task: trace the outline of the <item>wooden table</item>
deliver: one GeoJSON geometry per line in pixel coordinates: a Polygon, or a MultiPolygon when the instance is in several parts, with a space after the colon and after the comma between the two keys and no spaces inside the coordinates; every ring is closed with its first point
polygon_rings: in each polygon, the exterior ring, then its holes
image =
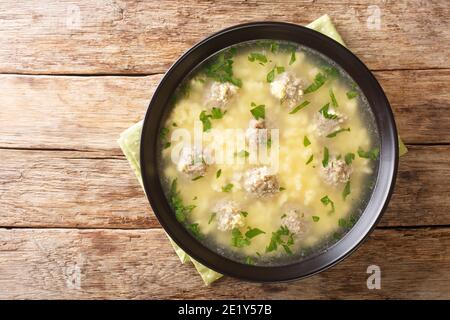
{"type": "Polygon", "coordinates": [[[289,298],[450,298],[450,42],[450,1],[366,1],[362,0],[330,1],[190,1],[115,1],[111,0],[83,1],[3,1],[0,8],[0,298],[289,298]],[[306,24],[325,13],[329,13],[349,47],[371,68],[385,90],[392,105],[400,132],[410,151],[401,159],[395,194],[379,226],[359,249],[347,259],[330,270],[302,281],[278,284],[256,284],[225,278],[206,288],[192,266],[180,264],[116,142],[119,133],[142,118],[154,89],[164,72],[177,57],[197,41],[215,31],[237,23],[260,20],[275,20],[306,24]],[[379,265],[382,277],[380,290],[369,290],[366,285],[368,265],[379,265]],[[380,12],[380,26],[372,24],[380,12]]]}

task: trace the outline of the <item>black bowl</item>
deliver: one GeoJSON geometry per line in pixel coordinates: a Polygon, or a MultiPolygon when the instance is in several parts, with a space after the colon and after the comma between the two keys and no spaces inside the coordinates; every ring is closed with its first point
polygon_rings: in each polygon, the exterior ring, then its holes
{"type": "Polygon", "coordinates": [[[185,252],[202,264],[220,273],[252,281],[267,282],[292,280],[309,276],[324,270],[342,260],[358,247],[376,225],[386,208],[394,187],[398,163],[398,142],[396,126],[389,103],[380,85],[365,65],[345,47],[330,38],[310,29],[292,24],[273,22],[259,22],[234,26],[214,34],[195,45],[177,60],[167,72],[156,89],[144,120],[140,146],[142,178],[146,193],[154,212],[167,233],[185,252]],[[198,65],[213,54],[227,47],[243,42],[258,39],[284,40],[294,42],[311,48],[321,53],[342,67],[354,80],[365,95],[374,114],[380,137],[380,147],[379,166],[375,186],[365,209],[359,219],[343,238],[326,250],[295,263],[281,266],[254,266],[240,263],[229,259],[209,249],[192,236],[175,218],[173,211],[165,197],[160,180],[157,163],[158,155],[158,139],[162,121],[169,110],[169,99],[182,80],[198,65]]]}

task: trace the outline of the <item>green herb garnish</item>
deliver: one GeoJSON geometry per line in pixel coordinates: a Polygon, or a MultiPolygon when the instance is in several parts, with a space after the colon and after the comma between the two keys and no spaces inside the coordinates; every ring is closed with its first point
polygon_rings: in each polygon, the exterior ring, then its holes
{"type": "Polygon", "coordinates": [[[379,148],[374,148],[368,151],[364,151],[363,149],[359,148],[357,152],[358,152],[359,157],[363,158],[367,158],[370,159],[375,160],[378,158],[379,152],[379,148]]]}
{"type": "Polygon", "coordinates": [[[246,264],[250,265],[254,265],[255,263],[252,257],[248,256],[247,255],[245,262],[246,264]]]}
{"type": "Polygon", "coordinates": [[[320,219],[320,217],[318,216],[312,216],[312,220],[315,222],[318,222],[320,219]]]}
{"type": "Polygon", "coordinates": [[[332,105],[332,106],[336,108],[338,107],[338,103],[334,94],[333,90],[330,87],[330,91],[329,94],[331,99],[332,105]]]}
{"type": "Polygon", "coordinates": [[[279,187],[279,190],[280,192],[286,190],[286,188],[284,187],[279,187]]]}
{"type": "Polygon", "coordinates": [[[336,114],[332,114],[328,113],[329,107],[329,103],[327,103],[319,110],[319,114],[320,112],[324,118],[329,119],[336,119],[337,117],[337,115],[336,114]]]}
{"type": "Polygon", "coordinates": [[[350,132],[350,128],[342,128],[340,129],[339,129],[331,133],[326,136],[327,138],[331,138],[336,137],[339,133],[347,131],[350,132]]]}
{"type": "Polygon", "coordinates": [[[335,210],[334,202],[326,195],[319,200],[321,201],[323,205],[328,206],[328,204],[330,204],[332,209],[331,212],[334,212],[335,210]]]}
{"type": "Polygon", "coordinates": [[[200,230],[199,225],[198,223],[193,223],[191,224],[187,224],[186,226],[189,231],[197,238],[199,239],[203,239],[203,235],[200,230]]]}
{"type": "Polygon", "coordinates": [[[194,181],[198,180],[204,177],[201,175],[199,176],[195,177],[191,180],[194,181]]]}
{"type": "Polygon", "coordinates": [[[313,155],[311,155],[307,161],[306,164],[307,165],[312,162],[313,159],[313,155]]]}
{"type": "Polygon", "coordinates": [[[285,70],[285,68],[281,66],[279,67],[275,66],[267,75],[266,79],[269,83],[273,82],[276,73],[279,74],[283,73],[285,70]]]}
{"type": "Polygon", "coordinates": [[[257,120],[261,118],[261,119],[265,119],[265,105],[256,105],[256,104],[252,102],[251,105],[253,107],[250,111],[254,118],[257,120]]]}
{"type": "Polygon", "coordinates": [[[303,143],[305,147],[309,146],[311,143],[307,136],[305,134],[304,138],[303,143]]]}
{"type": "Polygon", "coordinates": [[[249,152],[245,150],[241,150],[240,152],[236,153],[237,156],[247,158],[249,156],[249,152]]]}
{"type": "Polygon", "coordinates": [[[348,99],[352,99],[358,96],[360,94],[357,91],[351,90],[346,93],[348,99]]]}
{"type": "Polygon", "coordinates": [[[235,227],[232,231],[232,235],[231,242],[232,246],[236,247],[241,248],[250,244],[250,239],[245,238],[242,234],[240,230],[236,228],[235,227]]]}
{"type": "Polygon", "coordinates": [[[348,165],[350,165],[355,158],[355,154],[353,153],[347,153],[344,158],[345,159],[345,163],[348,165]]]}
{"type": "Polygon", "coordinates": [[[212,224],[211,223],[215,218],[217,213],[215,212],[213,212],[210,217],[208,223],[208,224],[212,224]]]}
{"type": "Polygon", "coordinates": [[[229,82],[239,87],[243,86],[242,85],[242,81],[234,77],[233,72],[233,57],[236,53],[236,48],[231,48],[219,54],[216,59],[210,63],[206,65],[204,72],[206,76],[215,80],[222,83],[229,82]]]}
{"type": "Polygon", "coordinates": [[[292,254],[292,252],[289,247],[289,246],[293,245],[294,242],[293,235],[286,226],[280,226],[280,227],[276,232],[272,232],[272,236],[269,244],[266,248],[266,252],[271,252],[277,250],[278,246],[282,246],[286,252],[288,254],[292,254]]]}
{"type": "Polygon", "coordinates": [[[247,217],[248,216],[248,212],[244,211],[240,211],[240,213],[243,217],[247,217]]]}
{"type": "Polygon", "coordinates": [[[217,170],[216,174],[216,178],[219,178],[221,175],[222,170],[220,169],[218,170],[217,170]]]}
{"type": "Polygon", "coordinates": [[[264,234],[265,232],[257,228],[250,228],[250,226],[244,236],[239,229],[235,228],[232,231],[232,237],[231,241],[233,246],[240,248],[250,245],[251,241],[251,239],[261,234],[264,234]]]}
{"type": "Polygon", "coordinates": [[[345,200],[347,196],[351,193],[350,186],[350,181],[347,181],[344,188],[342,195],[344,200],[345,200]]]}
{"type": "Polygon", "coordinates": [[[327,167],[329,160],[329,151],[327,147],[324,147],[323,158],[322,163],[323,167],[327,167]]]}
{"type": "Polygon", "coordinates": [[[246,238],[251,239],[261,234],[265,234],[266,233],[258,228],[248,228],[248,230],[245,234],[246,238]]]}
{"type": "Polygon", "coordinates": [[[226,184],[226,185],[222,187],[222,192],[231,192],[232,189],[234,185],[230,183],[226,184]]]}
{"type": "Polygon", "coordinates": [[[169,193],[169,197],[170,203],[172,207],[175,212],[176,219],[180,222],[185,222],[186,220],[187,215],[197,206],[193,205],[184,206],[186,205],[184,205],[179,192],[177,189],[177,179],[172,180],[171,188],[169,193]]]}
{"type": "Polygon", "coordinates": [[[211,116],[206,113],[206,111],[202,111],[200,114],[199,119],[202,123],[203,128],[203,132],[205,132],[211,129],[212,125],[210,119],[211,116]]]}
{"type": "Polygon", "coordinates": [[[310,102],[306,100],[294,108],[291,112],[288,113],[290,114],[294,114],[296,113],[305,107],[310,103],[310,102]]]}
{"type": "Polygon", "coordinates": [[[219,108],[213,107],[211,111],[211,118],[214,119],[219,119],[223,118],[223,116],[225,113],[219,108]]]}
{"type": "Polygon", "coordinates": [[[268,63],[267,62],[267,58],[264,54],[255,52],[254,53],[250,53],[248,57],[248,60],[252,62],[257,61],[258,61],[262,64],[268,63]]]}
{"type": "Polygon", "coordinates": [[[164,127],[164,128],[161,129],[160,134],[161,141],[163,145],[163,149],[170,147],[171,143],[168,139],[169,129],[164,127]]]}
{"type": "Polygon", "coordinates": [[[326,76],[321,73],[318,73],[315,77],[312,84],[311,84],[304,90],[304,94],[307,94],[313,92],[317,90],[325,83],[327,79],[326,76]]]}
{"type": "Polygon", "coordinates": [[[290,61],[289,60],[289,65],[292,65],[296,60],[296,55],[294,50],[291,54],[290,61]]]}

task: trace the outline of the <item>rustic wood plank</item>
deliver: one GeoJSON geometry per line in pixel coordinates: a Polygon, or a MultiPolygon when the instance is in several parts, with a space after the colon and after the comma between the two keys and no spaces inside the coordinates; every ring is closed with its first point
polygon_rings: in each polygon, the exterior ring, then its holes
{"type": "MultiPolygon", "coordinates": [[[[28,76],[0,75],[0,82],[3,93],[0,97],[0,117],[2,125],[0,127],[0,147],[23,148],[94,150],[106,150],[108,155],[121,153],[116,141],[119,133],[143,117],[154,89],[162,75],[142,77],[100,77],[28,76]]],[[[388,71],[376,73],[390,100],[396,117],[399,130],[404,141],[408,143],[450,143],[450,70],[429,70],[425,71],[388,71]]]]}
{"type": "Polygon", "coordinates": [[[351,256],[333,268],[313,277],[300,281],[276,284],[262,284],[250,283],[226,277],[206,288],[191,264],[181,265],[162,229],[125,231],[91,230],[54,230],[22,229],[0,230],[0,298],[19,298],[36,299],[73,298],[77,299],[122,298],[142,299],[163,298],[202,299],[206,298],[279,299],[348,299],[383,298],[450,299],[450,228],[434,228],[433,229],[375,230],[368,240],[351,256]],[[366,284],[368,275],[366,271],[369,265],[378,265],[381,270],[381,290],[368,290],[366,284]]]}
{"type": "MultiPolygon", "coordinates": [[[[105,157],[94,152],[78,152],[7,150],[0,150],[0,226],[8,227],[119,228],[151,228],[160,227],[146,200],[143,192],[125,158],[121,157],[105,157]]],[[[381,221],[381,226],[450,225],[450,200],[448,196],[450,192],[450,174],[447,170],[450,164],[450,146],[410,146],[410,152],[402,158],[395,192],[388,209],[381,221]]]]}
{"type": "Polygon", "coordinates": [[[438,68],[450,68],[450,23],[447,18],[450,13],[450,3],[446,1],[390,1],[348,1],[338,2],[286,1],[275,4],[271,1],[193,1],[94,1],[42,1],[38,3],[27,1],[3,1],[0,5],[0,73],[74,73],[78,74],[97,73],[152,73],[163,72],[181,54],[196,42],[216,31],[234,24],[253,21],[272,20],[306,24],[326,13],[330,14],[348,45],[371,69],[438,68]],[[371,22],[379,13],[380,19],[379,27],[371,22]]]}

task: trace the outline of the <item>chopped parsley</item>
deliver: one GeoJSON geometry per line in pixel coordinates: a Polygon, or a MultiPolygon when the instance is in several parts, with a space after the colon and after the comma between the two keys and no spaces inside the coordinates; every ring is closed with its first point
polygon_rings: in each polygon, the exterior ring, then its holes
{"type": "Polygon", "coordinates": [[[196,238],[201,239],[203,238],[203,235],[200,230],[199,225],[198,223],[193,223],[191,224],[187,224],[186,226],[187,228],[196,238]]]}
{"type": "Polygon", "coordinates": [[[206,76],[215,80],[222,83],[229,82],[236,86],[241,87],[242,85],[242,81],[234,77],[233,72],[233,57],[236,53],[236,48],[232,48],[220,53],[213,61],[207,64],[204,71],[206,76]]]}
{"type": "Polygon", "coordinates": [[[213,107],[211,111],[211,118],[214,119],[219,119],[223,118],[223,116],[225,113],[219,108],[213,107]]]}
{"type": "Polygon", "coordinates": [[[289,65],[292,65],[296,60],[296,52],[294,51],[292,51],[289,63],[289,65]]]}
{"type": "Polygon", "coordinates": [[[310,103],[310,102],[306,100],[294,108],[291,112],[288,113],[290,114],[294,114],[296,113],[305,107],[310,103]]]}
{"type": "Polygon", "coordinates": [[[329,204],[331,205],[331,209],[332,209],[330,213],[334,212],[335,210],[334,202],[326,195],[319,200],[321,201],[323,205],[328,206],[329,204]]]}
{"type": "Polygon", "coordinates": [[[250,239],[245,238],[239,229],[235,228],[232,231],[232,235],[231,242],[232,246],[240,248],[250,245],[250,239]]]}
{"type": "Polygon", "coordinates": [[[231,192],[232,189],[234,185],[230,183],[226,184],[226,185],[222,187],[222,192],[231,192]]]}
{"type": "Polygon", "coordinates": [[[280,226],[280,227],[276,232],[272,232],[272,236],[269,244],[266,248],[266,252],[270,252],[275,251],[277,250],[278,246],[282,246],[286,253],[290,255],[292,254],[292,252],[290,248],[294,243],[294,239],[293,238],[294,234],[290,232],[288,228],[285,226],[280,226]]]}
{"type": "Polygon", "coordinates": [[[344,131],[350,132],[350,128],[343,128],[339,129],[331,133],[326,136],[328,138],[332,138],[338,136],[336,135],[342,132],[346,132],[344,131]]]}
{"type": "Polygon", "coordinates": [[[261,234],[264,234],[265,232],[257,228],[252,228],[248,227],[248,231],[247,231],[244,236],[239,229],[235,228],[232,231],[232,238],[231,240],[232,246],[240,248],[250,245],[251,241],[251,239],[261,234]]]}
{"type": "Polygon", "coordinates": [[[212,124],[210,119],[215,119],[215,120],[223,118],[223,117],[225,113],[219,108],[213,107],[211,111],[211,114],[209,114],[205,111],[200,112],[199,120],[202,122],[203,128],[204,133],[212,128],[212,124]]]}
{"type": "Polygon", "coordinates": [[[253,101],[251,104],[252,108],[253,107],[250,111],[253,116],[256,120],[261,119],[265,119],[265,105],[256,105],[253,101]]]}
{"type": "Polygon", "coordinates": [[[352,99],[358,96],[360,94],[357,91],[351,90],[346,93],[348,99],[352,99]]]}
{"type": "Polygon", "coordinates": [[[351,193],[350,186],[350,181],[347,181],[345,185],[344,189],[342,193],[343,199],[345,200],[347,196],[351,193]]]}
{"type": "Polygon", "coordinates": [[[329,160],[329,151],[327,147],[324,147],[323,158],[322,163],[323,167],[327,167],[329,160]]]}
{"type": "Polygon", "coordinates": [[[244,211],[240,211],[240,213],[243,217],[247,217],[248,216],[248,212],[244,211]]]}
{"type": "Polygon", "coordinates": [[[329,119],[336,119],[337,117],[337,115],[336,114],[332,114],[328,113],[329,107],[329,103],[327,103],[319,110],[319,114],[320,112],[324,118],[329,119]]]}
{"type": "Polygon", "coordinates": [[[370,160],[375,160],[378,158],[379,154],[379,148],[374,148],[368,151],[364,151],[363,149],[359,148],[357,152],[358,152],[359,157],[363,158],[372,159],[370,160]]]}
{"type": "Polygon", "coordinates": [[[246,264],[250,265],[254,265],[255,263],[252,257],[251,256],[247,256],[245,262],[246,264]]]}
{"type": "Polygon", "coordinates": [[[275,78],[275,74],[280,74],[284,72],[285,70],[285,68],[281,66],[280,67],[276,66],[267,74],[266,80],[270,83],[273,82],[274,78],[275,78]]]}
{"type": "Polygon", "coordinates": [[[312,220],[315,222],[318,222],[320,219],[320,217],[318,216],[312,216],[312,220]]]}
{"type": "Polygon", "coordinates": [[[279,48],[279,44],[274,42],[273,41],[270,45],[270,50],[272,53],[276,53],[277,52],[279,48]]]}
{"type": "Polygon", "coordinates": [[[330,91],[329,94],[331,99],[332,105],[332,106],[336,108],[338,107],[338,103],[334,94],[333,90],[330,87],[330,91]]]}
{"type": "Polygon", "coordinates": [[[164,127],[160,131],[160,136],[163,147],[163,149],[170,147],[171,143],[168,139],[169,129],[164,127]]]}
{"type": "Polygon", "coordinates": [[[266,56],[265,55],[261,53],[254,52],[249,54],[248,59],[251,62],[257,61],[261,64],[264,65],[268,61],[266,56]]]}
{"type": "Polygon", "coordinates": [[[311,143],[307,136],[305,134],[304,138],[303,143],[305,147],[309,146],[311,143]]]}
{"type": "Polygon", "coordinates": [[[306,164],[307,165],[312,162],[314,156],[312,154],[307,161],[306,164]]]}
{"type": "Polygon", "coordinates": [[[222,170],[220,169],[218,170],[217,170],[216,174],[216,178],[219,178],[221,175],[222,170]]]}
{"type": "Polygon", "coordinates": [[[211,213],[211,215],[208,221],[208,224],[212,224],[211,223],[215,218],[217,213],[216,212],[212,212],[214,213],[211,213]]]}
{"type": "Polygon", "coordinates": [[[318,73],[315,77],[312,84],[311,84],[304,90],[304,94],[312,93],[313,92],[319,89],[326,81],[326,76],[321,73],[318,73]]]}
{"type": "Polygon", "coordinates": [[[249,156],[249,152],[245,150],[242,150],[237,153],[235,154],[239,157],[247,158],[249,156]]]}
{"type": "Polygon", "coordinates": [[[279,190],[280,192],[286,190],[286,188],[284,187],[279,187],[279,190]]]}
{"type": "Polygon", "coordinates": [[[211,116],[207,114],[206,115],[206,111],[202,111],[200,114],[199,119],[202,123],[203,128],[203,132],[205,132],[211,129],[212,125],[210,119],[211,116]]]}
{"type": "Polygon", "coordinates": [[[345,162],[348,165],[350,165],[355,158],[355,154],[353,153],[348,153],[344,156],[345,162]]]}
{"type": "Polygon", "coordinates": [[[197,206],[193,205],[184,206],[186,205],[184,205],[179,192],[177,189],[177,179],[174,179],[171,185],[171,188],[169,193],[169,197],[170,203],[175,213],[176,220],[182,223],[186,221],[187,215],[192,212],[192,210],[197,206]]]}
{"type": "Polygon", "coordinates": [[[245,234],[245,237],[249,239],[251,239],[261,234],[265,234],[266,233],[258,228],[248,228],[248,230],[245,234]]]}
{"type": "Polygon", "coordinates": [[[192,177],[192,181],[195,181],[200,179],[204,177],[201,175],[193,178],[192,177]]]}

